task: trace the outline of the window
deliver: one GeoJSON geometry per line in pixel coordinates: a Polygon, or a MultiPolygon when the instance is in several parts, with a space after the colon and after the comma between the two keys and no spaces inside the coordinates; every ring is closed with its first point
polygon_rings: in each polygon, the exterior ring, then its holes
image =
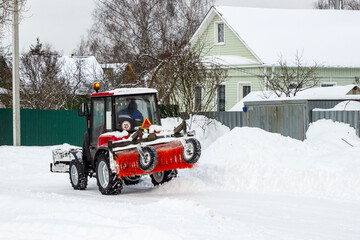
{"type": "Polygon", "coordinates": [[[146,95],[122,96],[118,96],[115,98],[116,126],[116,130],[120,131],[125,130],[131,132],[136,130],[141,127],[144,120],[146,117],[154,125],[160,125],[159,115],[156,103],[156,98],[155,94],[148,94],[146,95]]]}
{"type": "Polygon", "coordinates": [[[300,85],[296,82],[291,82],[289,85],[289,89],[291,89],[302,88],[302,87],[301,83],[300,85]]]}
{"type": "Polygon", "coordinates": [[[225,41],[225,36],[224,23],[218,22],[220,23],[215,23],[215,43],[218,44],[223,44],[225,41]]]}
{"type": "Polygon", "coordinates": [[[251,83],[244,83],[240,82],[242,83],[238,83],[238,101],[239,101],[251,92],[251,83]]]}
{"type": "Polygon", "coordinates": [[[98,139],[99,135],[103,133],[105,129],[104,130],[104,125],[105,115],[104,117],[105,103],[104,98],[94,98],[93,100],[92,113],[92,123],[91,121],[92,127],[91,136],[91,140],[90,144],[94,146],[98,145],[97,144],[98,139]]]}
{"type": "Polygon", "coordinates": [[[335,82],[323,82],[319,85],[322,87],[330,87],[335,86],[338,84],[335,82]]]}
{"type": "Polygon", "coordinates": [[[218,89],[218,111],[225,111],[225,85],[220,85],[218,89]]]}
{"type": "Polygon", "coordinates": [[[197,111],[201,111],[202,105],[202,87],[198,86],[196,87],[195,88],[195,110],[197,111]]]}

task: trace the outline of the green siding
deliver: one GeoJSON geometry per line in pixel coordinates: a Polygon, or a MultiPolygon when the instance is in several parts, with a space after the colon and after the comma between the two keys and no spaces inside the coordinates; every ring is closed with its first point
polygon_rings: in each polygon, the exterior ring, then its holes
{"type": "MultiPolygon", "coordinates": [[[[20,115],[21,117],[21,145],[28,146],[39,146],[56,145],[66,143],[78,146],[82,146],[82,139],[83,135],[86,130],[86,122],[85,117],[78,117],[77,111],[71,110],[70,111],[64,110],[41,110],[21,109],[20,115]]],[[[13,138],[12,133],[12,109],[0,109],[0,145],[12,145],[13,138]]]]}
{"type": "Polygon", "coordinates": [[[202,50],[203,56],[224,55],[234,55],[244,57],[252,60],[257,61],[256,57],[249,50],[239,39],[225,23],[225,43],[222,45],[215,45],[215,29],[214,27],[216,22],[220,22],[222,18],[216,16],[211,22],[198,41],[199,44],[204,44],[204,49],[202,50]]]}
{"type": "Polygon", "coordinates": [[[238,96],[239,86],[238,88],[239,83],[250,83],[251,85],[251,91],[262,91],[264,88],[264,81],[257,76],[261,75],[263,72],[263,68],[255,67],[257,68],[239,68],[229,69],[228,72],[228,77],[226,81],[226,110],[228,110],[232,108],[238,101],[238,96]]]}

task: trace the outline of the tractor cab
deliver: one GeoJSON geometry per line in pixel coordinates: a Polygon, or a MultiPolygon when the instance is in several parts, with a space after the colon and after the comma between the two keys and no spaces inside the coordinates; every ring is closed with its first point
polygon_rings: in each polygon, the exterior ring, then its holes
{"type": "MultiPolygon", "coordinates": [[[[157,91],[154,89],[140,88],[123,88],[111,91],[92,94],[90,106],[85,103],[79,104],[78,112],[80,116],[86,116],[88,125],[87,134],[84,138],[88,137],[88,143],[90,154],[86,158],[93,161],[97,149],[103,145],[107,145],[107,140],[118,140],[125,138],[141,128],[149,128],[150,125],[161,125],[160,117],[160,113],[157,102],[157,91]],[[101,136],[103,134],[106,136],[101,136]]],[[[83,149],[88,147],[83,145],[83,149]]]]}

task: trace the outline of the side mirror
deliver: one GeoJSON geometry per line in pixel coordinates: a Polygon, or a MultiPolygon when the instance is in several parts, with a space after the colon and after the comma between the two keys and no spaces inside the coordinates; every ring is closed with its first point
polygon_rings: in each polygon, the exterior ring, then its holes
{"type": "Polygon", "coordinates": [[[89,112],[88,108],[88,104],[86,103],[79,103],[78,106],[78,116],[84,116],[88,114],[89,112]]]}

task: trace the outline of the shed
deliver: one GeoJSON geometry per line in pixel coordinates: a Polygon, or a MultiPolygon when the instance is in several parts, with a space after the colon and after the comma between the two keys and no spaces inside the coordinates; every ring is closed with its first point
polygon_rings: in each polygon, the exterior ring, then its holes
{"type": "Polygon", "coordinates": [[[347,86],[338,86],[323,88],[313,88],[300,92],[294,97],[278,97],[274,94],[270,92],[253,92],[243,99],[243,103],[246,114],[246,125],[252,127],[258,127],[270,132],[279,133],[283,135],[302,140],[306,138],[306,132],[312,119],[312,113],[314,108],[328,109],[332,108],[341,102],[348,100],[356,101],[360,101],[360,88],[355,85],[349,85],[347,86]]]}

